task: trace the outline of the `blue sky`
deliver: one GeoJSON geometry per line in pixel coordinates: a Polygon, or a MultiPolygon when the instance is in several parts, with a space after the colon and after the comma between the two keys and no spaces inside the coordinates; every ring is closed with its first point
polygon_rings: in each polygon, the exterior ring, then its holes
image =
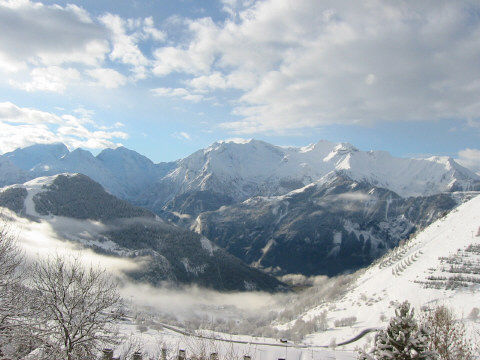
{"type": "Polygon", "coordinates": [[[228,0],[60,1],[0,0],[0,112],[0,153],[37,142],[65,142],[70,148],[83,147],[95,152],[122,144],[159,162],[180,158],[217,140],[240,137],[261,139],[275,144],[302,146],[323,139],[349,142],[362,149],[386,150],[398,156],[450,155],[476,171],[480,171],[480,6],[477,1],[408,1],[228,0]]]}

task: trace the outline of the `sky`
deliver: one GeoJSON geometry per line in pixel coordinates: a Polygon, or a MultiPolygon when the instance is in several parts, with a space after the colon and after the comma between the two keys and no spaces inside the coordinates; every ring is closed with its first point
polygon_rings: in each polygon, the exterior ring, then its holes
{"type": "Polygon", "coordinates": [[[178,159],[221,139],[255,138],[279,145],[303,146],[322,140],[349,142],[363,150],[386,150],[397,156],[421,157],[448,154],[475,171],[480,171],[480,5],[479,1],[276,0],[114,0],[58,1],[0,0],[0,153],[37,143],[63,142],[71,149],[82,147],[95,153],[104,148],[123,145],[147,156],[156,162],[178,159]]]}

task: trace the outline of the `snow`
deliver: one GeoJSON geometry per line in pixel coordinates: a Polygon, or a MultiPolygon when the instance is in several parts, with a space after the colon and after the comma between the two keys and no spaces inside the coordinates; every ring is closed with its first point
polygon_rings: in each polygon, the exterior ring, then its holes
{"type": "Polygon", "coordinates": [[[480,181],[480,176],[461,166],[449,157],[433,157],[426,159],[397,158],[384,151],[361,151],[347,143],[335,143],[323,140],[304,147],[292,147],[276,146],[259,140],[231,139],[216,142],[207,148],[198,151],[183,159],[170,163],[155,164],[142,155],[122,147],[104,150],[96,158],[88,151],[77,149],[71,152],[62,144],[50,145],[35,145],[0,156],[0,166],[3,171],[0,175],[0,183],[10,184],[41,176],[69,172],[83,173],[98,182],[110,192],[123,198],[134,198],[141,195],[148,186],[157,183],[166,185],[169,190],[162,201],[167,201],[173,196],[193,190],[210,190],[231,196],[237,201],[243,201],[253,196],[283,195],[293,190],[317,181],[330,172],[341,171],[357,181],[367,181],[377,186],[389,188],[404,197],[433,194],[454,189],[470,190],[473,182],[480,181]]]}
{"type": "Polygon", "coordinates": [[[307,185],[318,180],[332,172],[343,171],[354,180],[370,182],[374,185],[391,189],[403,197],[429,195],[450,190],[454,185],[468,191],[474,181],[480,181],[479,176],[456,163],[453,159],[445,157],[435,157],[424,159],[397,158],[384,151],[360,151],[350,144],[323,141],[301,148],[276,146],[257,140],[238,142],[217,142],[205,149],[198,151],[186,158],[178,161],[177,167],[165,176],[164,180],[173,182],[177,193],[195,189],[200,190],[210,189],[228,194],[241,201],[257,195],[267,196],[284,194],[292,189],[282,190],[282,182],[307,185]]]}
{"type": "MultiPolygon", "coordinates": [[[[26,214],[29,215],[38,217],[41,215],[36,212],[35,205],[33,200],[34,196],[43,191],[45,191],[45,187],[49,186],[56,179],[58,175],[53,175],[55,176],[50,176],[40,177],[27,182],[22,185],[28,191],[27,196],[25,200],[25,204],[26,214]]],[[[72,174],[62,174],[66,176],[70,176],[72,174]]]]}
{"type": "Polygon", "coordinates": [[[210,240],[203,236],[202,236],[200,240],[202,248],[209,252],[210,256],[212,256],[214,255],[214,251],[219,248],[210,241],[210,240]]]}
{"type": "MultiPolygon", "coordinates": [[[[394,303],[408,300],[419,311],[422,306],[439,304],[452,307],[458,316],[467,317],[473,307],[480,307],[480,299],[478,295],[480,284],[471,283],[468,287],[452,289],[440,288],[426,288],[425,284],[432,284],[431,276],[452,276],[450,268],[444,259],[453,256],[464,264],[471,263],[476,264],[480,262],[480,253],[472,253],[465,250],[471,245],[480,245],[480,238],[478,234],[480,227],[480,196],[476,196],[453,211],[445,217],[435,222],[403,245],[392,251],[373,265],[362,271],[345,296],[335,301],[323,304],[304,313],[303,320],[309,320],[327,309],[330,323],[333,324],[334,320],[354,316],[359,320],[353,327],[330,329],[326,332],[314,334],[308,338],[311,344],[328,344],[333,337],[338,342],[351,338],[364,329],[382,327],[387,324],[379,318],[383,313],[388,318],[393,314],[394,303]]],[[[346,230],[355,231],[355,224],[345,224],[346,230]]],[[[351,349],[357,347],[358,343],[346,346],[351,349]]],[[[478,274],[473,276],[478,278],[478,274]]]]}
{"type": "Polygon", "coordinates": [[[208,358],[211,352],[216,352],[222,358],[243,358],[243,355],[249,355],[252,359],[259,360],[293,359],[306,360],[352,360],[356,358],[355,354],[350,351],[325,349],[296,346],[291,343],[284,344],[277,339],[225,334],[206,331],[198,331],[197,336],[190,336],[182,334],[182,330],[171,326],[158,326],[159,330],[150,329],[142,333],[139,332],[134,324],[130,322],[125,322],[120,327],[120,338],[124,343],[114,349],[114,356],[120,356],[123,350],[131,343],[135,344],[137,348],[141,348],[142,352],[148,354],[159,354],[162,348],[167,348],[169,357],[175,357],[179,350],[185,350],[187,358],[203,351],[208,358]],[[196,337],[201,335],[207,338],[196,337]]]}
{"type": "Polygon", "coordinates": [[[195,265],[190,264],[190,262],[188,258],[182,258],[181,261],[184,266],[184,267],[187,272],[192,274],[198,276],[199,273],[204,273],[206,269],[207,265],[205,264],[195,266],[195,265]]]}

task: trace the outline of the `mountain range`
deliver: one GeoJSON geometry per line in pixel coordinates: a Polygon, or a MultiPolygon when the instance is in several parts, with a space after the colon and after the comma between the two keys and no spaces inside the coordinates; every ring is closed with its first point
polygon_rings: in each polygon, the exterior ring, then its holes
{"type": "Polygon", "coordinates": [[[480,176],[458,164],[454,159],[446,157],[433,157],[426,159],[399,158],[382,151],[362,151],[349,144],[323,141],[304,147],[289,147],[277,146],[258,140],[242,141],[219,141],[182,159],[156,164],[144,156],[125,148],[105,149],[96,156],[82,149],[70,150],[63,144],[35,145],[10,152],[0,156],[0,186],[20,184],[36,178],[64,173],[82,173],[97,182],[111,194],[133,205],[149,210],[177,229],[202,235],[248,264],[276,274],[297,273],[308,275],[326,274],[331,275],[354,270],[367,265],[403,240],[445,214],[459,204],[473,196],[480,190],[480,176]]]}
{"type": "Polygon", "coordinates": [[[104,150],[96,156],[80,148],[70,152],[64,144],[39,144],[13,151],[0,156],[0,184],[7,185],[38,177],[67,172],[83,173],[101,184],[111,193],[120,197],[144,202],[152,207],[180,207],[171,205],[177,197],[198,192],[209,192],[217,194],[224,201],[239,202],[255,196],[267,196],[282,195],[316,181],[332,171],[341,171],[354,180],[367,182],[373,185],[391,190],[403,197],[430,195],[447,191],[480,189],[480,176],[463,167],[450,157],[433,157],[426,159],[397,158],[383,151],[361,151],[347,143],[335,143],[323,141],[301,148],[276,146],[256,139],[242,142],[217,142],[180,160],[155,164],[146,157],[124,147],[104,150]]]}

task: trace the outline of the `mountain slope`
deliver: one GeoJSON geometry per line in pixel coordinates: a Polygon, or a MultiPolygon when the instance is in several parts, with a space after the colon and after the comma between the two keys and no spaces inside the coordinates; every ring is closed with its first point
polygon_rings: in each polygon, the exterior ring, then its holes
{"type": "Polygon", "coordinates": [[[101,185],[82,174],[62,174],[49,177],[41,177],[19,185],[15,185],[4,188],[0,191],[0,205],[18,213],[49,224],[53,230],[60,238],[81,244],[98,252],[116,257],[126,257],[143,264],[139,270],[129,272],[130,277],[156,285],[166,282],[177,285],[184,284],[196,284],[221,290],[263,290],[270,291],[286,289],[284,285],[274,278],[255,269],[249,267],[236,258],[211,243],[208,239],[190,231],[165,223],[148,210],[136,207],[105,192],[101,185]]]}
{"type": "Polygon", "coordinates": [[[402,198],[390,190],[373,186],[366,182],[354,181],[343,173],[330,173],[319,181],[285,195],[274,197],[256,197],[239,204],[224,206],[217,211],[200,213],[192,227],[193,229],[248,263],[272,271],[277,274],[296,273],[307,275],[325,274],[330,276],[367,266],[375,259],[419,229],[424,227],[456,206],[458,200],[450,194],[441,194],[424,197],[402,198]]]}
{"type": "MultiPolygon", "coordinates": [[[[479,307],[478,290],[480,282],[480,196],[476,196],[447,215],[432,224],[403,245],[391,251],[369,268],[359,271],[346,293],[336,300],[311,309],[303,315],[302,319],[307,320],[327,309],[330,328],[328,332],[316,334],[309,339],[318,343],[328,343],[335,336],[338,342],[359,333],[363,329],[386,326],[386,320],[380,315],[385,314],[387,320],[392,315],[396,303],[408,300],[415,306],[418,312],[424,306],[444,305],[452,307],[458,316],[462,317],[464,321],[473,326],[479,326],[467,317],[474,307],[479,307]],[[353,327],[333,327],[333,321],[355,316],[357,320],[353,327]]],[[[355,343],[352,347],[359,346],[355,343]]]]}

